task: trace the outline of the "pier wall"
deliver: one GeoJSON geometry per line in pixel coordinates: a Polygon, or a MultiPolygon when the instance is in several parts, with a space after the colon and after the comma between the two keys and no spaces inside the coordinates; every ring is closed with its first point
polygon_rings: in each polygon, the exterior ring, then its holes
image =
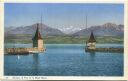
{"type": "Polygon", "coordinates": [[[5,48],[5,52],[8,54],[9,53],[16,54],[16,53],[20,54],[27,53],[35,51],[41,52],[45,50],[42,48],[43,49],[33,48],[5,48]]]}
{"type": "Polygon", "coordinates": [[[88,51],[101,52],[112,52],[123,53],[124,51],[124,49],[122,48],[100,48],[90,49],[86,48],[85,51],[90,52],[88,51]]]}

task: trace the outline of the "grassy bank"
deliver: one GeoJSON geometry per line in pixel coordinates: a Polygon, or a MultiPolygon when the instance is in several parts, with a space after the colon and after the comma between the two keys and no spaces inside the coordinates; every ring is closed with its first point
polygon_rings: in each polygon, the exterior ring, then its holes
{"type": "MultiPolygon", "coordinates": [[[[85,43],[88,39],[87,35],[86,37],[84,36],[79,37],[67,36],[45,36],[43,37],[44,43],[49,44],[80,44],[85,43]]],[[[15,36],[11,36],[5,37],[5,43],[32,43],[32,35],[19,35],[15,36]]],[[[123,37],[111,36],[104,36],[100,37],[96,37],[97,44],[98,43],[123,43],[124,39],[123,37]]]]}

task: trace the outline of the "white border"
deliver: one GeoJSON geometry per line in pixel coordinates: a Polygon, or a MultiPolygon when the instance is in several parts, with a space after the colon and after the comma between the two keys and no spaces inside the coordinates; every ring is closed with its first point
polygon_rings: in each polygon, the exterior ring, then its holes
{"type": "MultiPolygon", "coordinates": [[[[77,0],[53,0],[55,1],[51,0],[53,1],[49,0],[34,0],[36,1],[32,0],[5,0],[4,3],[112,3],[116,4],[115,3],[119,4],[120,3],[124,4],[124,31],[125,29],[124,34],[125,34],[124,37],[125,41],[124,42],[124,50],[125,48],[124,55],[124,75],[123,77],[105,76],[5,76],[2,78],[9,80],[15,80],[13,79],[18,80],[37,80],[36,78],[38,78],[38,80],[126,80],[128,79],[127,76],[128,78],[128,63],[127,61],[128,57],[127,52],[128,54],[128,46],[127,42],[128,38],[127,33],[128,35],[128,27],[127,29],[128,25],[127,23],[128,19],[128,2],[125,0],[79,0],[81,1],[77,0]]],[[[0,30],[0,35],[3,35],[1,36],[0,37],[4,38],[4,34],[3,36],[4,30],[3,32],[4,28],[4,12],[1,14],[0,15],[1,15],[0,20],[1,21],[0,24],[1,25],[0,30]]],[[[3,39],[1,39],[0,44],[2,46],[0,52],[1,54],[0,55],[1,55],[0,58],[2,60],[1,63],[2,61],[2,68],[0,68],[0,71],[1,75],[3,75],[3,72],[1,74],[1,70],[3,71],[3,62],[3,58],[2,59],[1,57],[3,57],[3,49],[4,49],[3,46],[4,42],[3,44],[3,39]]],[[[1,2],[0,7],[0,11],[3,11],[4,7],[3,4],[4,6],[3,2],[1,2]]]]}
{"type": "Polygon", "coordinates": [[[3,62],[4,58],[3,57],[4,45],[3,46],[4,42],[4,39],[3,41],[4,37],[4,6],[3,2],[0,2],[0,80],[2,78],[3,72],[3,67],[4,69],[3,62]]]}
{"type": "Polygon", "coordinates": [[[128,0],[4,0],[4,2],[9,3],[11,2],[16,3],[14,2],[19,3],[123,3],[127,1],[128,0]]]}

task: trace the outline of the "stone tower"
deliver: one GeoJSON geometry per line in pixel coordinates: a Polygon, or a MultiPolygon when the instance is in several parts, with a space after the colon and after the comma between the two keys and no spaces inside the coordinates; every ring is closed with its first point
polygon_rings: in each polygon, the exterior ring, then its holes
{"type": "Polygon", "coordinates": [[[38,48],[38,50],[40,50],[44,49],[43,44],[43,40],[39,31],[39,24],[37,22],[37,27],[35,35],[32,39],[33,41],[33,48],[38,48]]]}
{"type": "Polygon", "coordinates": [[[95,38],[93,34],[93,33],[92,31],[89,39],[87,42],[87,48],[93,50],[95,50],[96,46],[95,47],[96,42],[95,38]]]}

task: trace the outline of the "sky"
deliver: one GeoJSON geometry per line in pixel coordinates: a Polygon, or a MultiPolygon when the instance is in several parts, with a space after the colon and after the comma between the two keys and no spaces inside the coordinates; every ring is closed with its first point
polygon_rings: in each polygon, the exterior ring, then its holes
{"type": "Polygon", "coordinates": [[[34,24],[38,22],[40,23],[41,21],[41,14],[42,16],[42,23],[43,23],[51,27],[60,29],[65,31],[71,28],[78,30],[79,29],[86,28],[86,15],[87,17],[87,27],[93,26],[96,25],[101,25],[109,22],[117,24],[124,24],[124,5],[122,4],[102,3],[65,3],[5,3],[5,27],[9,27],[13,26],[15,27],[22,26],[26,26],[34,24]]]}

